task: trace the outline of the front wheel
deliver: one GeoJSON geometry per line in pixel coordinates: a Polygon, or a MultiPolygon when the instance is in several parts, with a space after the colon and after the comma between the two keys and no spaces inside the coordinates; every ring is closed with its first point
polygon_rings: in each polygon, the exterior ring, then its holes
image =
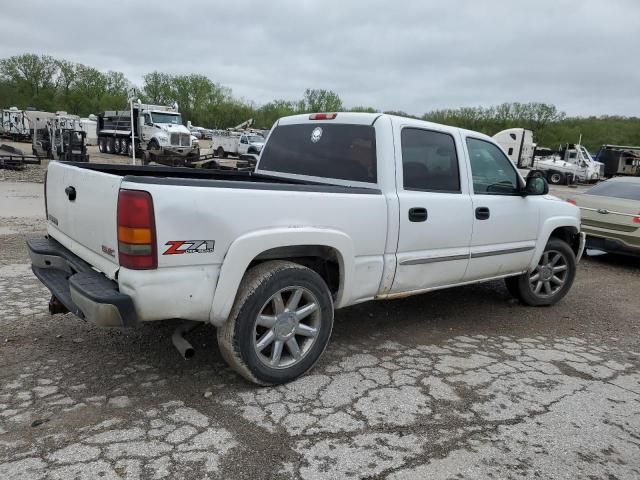
{"type": "Polygon", "coordinates": [[[576,270],[576,261],[575,254],[567,243],[557,238],[551,238],[547,244],[538,264],[533,271],[516,277],[510,277],[505,280],[507,288],[511,294],[526,305],[535,306],[553,305],[562,299],[569,291],[575,278],[576,270]]]}
{"type": "Polygon", "coordinates": [[[243,279],[230,316],[224,325],[218,328],[217,336],[222,355],[230,366],[248,380],[261,385],[273,385],[289,382],[309,371],[320,357],[328,343],[333,324],[333,305],[331,295],[323,279],[314,271],[301,265],[285,261],[272,261],[260,264],[248,271],[243,279]]]}

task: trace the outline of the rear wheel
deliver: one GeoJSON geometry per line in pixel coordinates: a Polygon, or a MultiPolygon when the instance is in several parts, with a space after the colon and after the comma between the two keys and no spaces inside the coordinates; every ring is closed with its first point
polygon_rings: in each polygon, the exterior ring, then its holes
{"type": "Polygon", "coordinates": [[[106,151],[105,138],[99,138],[98,140],[98,144],[99,152],[101,153],[105,153],[106,151]]]}
{"type": "Polygon", "coordinates": [[[329,340],[333,324],[333,305],[331,295],[323,279],[313,270],[291,262],[283,261],[271,261],[256,266],[245,274],[229,319],[217,332],[218,342],[223,356],[230,366],[248,380],[261,385],[271,385],[289,382],[309,371],[321,356],[329,340]]]}
{"type": "Polygon", "coordinates": [[[558,185],[564,183],[565,179],[565,177],[562,173],[558,172],[550,172],[548,175],[548,180],[550,184],[558,185]]]}
{"type": "Polygon", "coordinates": [[[118,138],[116,138],[114,144],[114,153],[119,155],[120,154],[122,153],[122,139],[118,138]]]}
{"type": "Polygon", "coordinates": [[[226,158],[227,156],[227,155],[224,150],[222,146],[220,146],[216,151],[217,156],[220,158],[226,158]]]}
{"type": "Polygon", "coordinates": [[[131,147],[130,140],[128,139],[122,139],[121,142],[121,154],[131,156],[131,147]]]}
{"type": "Polygon", "coordinates": [[[575,278],[576,270],[576,260],[574,252],[566,242],[556,238],[551,238],[547,244],[538,264],[533,271],[516,277],[510,277],[505,280],[507,288],[511,294],[526,305],[535,306],[551,305],[556,303],[564,297],[570,289],[575,278]]]}
{"type": "Polygon", "coordinates": [[[106,140],[105,149],[105,153],[111,154],[115,151],[114,144],[115,143],[113,138],[107,138],[106,140]]]}

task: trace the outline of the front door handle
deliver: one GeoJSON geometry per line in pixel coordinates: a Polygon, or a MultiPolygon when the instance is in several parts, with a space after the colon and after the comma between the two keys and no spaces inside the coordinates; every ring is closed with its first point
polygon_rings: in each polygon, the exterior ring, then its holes
{"type": "Polygon", "coordinates": [[[477,207],[475,211],[475,215],[476,219],[481,220],[486,220],[490,218],[490,211],[488,207],[477,207]]]}
{"type": "Polygon", "coordinates": [[[426,221],[428,217],[428,213],[426,208],[419,207],[415,207],[410,209],[409,208],[408,217],[411,222],[422,222],[426,221]]]}

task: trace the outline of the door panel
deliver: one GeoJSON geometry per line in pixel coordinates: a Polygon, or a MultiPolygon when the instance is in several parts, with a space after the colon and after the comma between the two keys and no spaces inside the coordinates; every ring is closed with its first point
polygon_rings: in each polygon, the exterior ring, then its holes
{"type": "Polygon", "coordinates": [[[511,162],[497,146],[487,141],[468,137],[465,142],[470,160],[472,179],[472,204],[474,213],[469,265],[464,278],[465,282],[525,271],[530,262],[535,250],[539,221],[539,204],[534,197],[524,197],[519,194],[521,180],[511,162]]]}
{"type": "Polygon", "coordinates": [[[392,288],[393,293],[424,290],[458,283],[462,280],[469,261],[469,247],[473,222],[470,196],[467,192],[464,177],[466,170],[457,157],[460,150],[459,138],[446,130],[425,130],[408,125],[396,131],[394,136],[402,157],[398,164],[397,180],[400,214],[396,272],[392,288]]]}

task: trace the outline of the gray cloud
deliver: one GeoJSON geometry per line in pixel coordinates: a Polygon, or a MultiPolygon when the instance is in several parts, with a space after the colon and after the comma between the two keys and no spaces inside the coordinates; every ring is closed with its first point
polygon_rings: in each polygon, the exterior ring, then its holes
{"type": "Polygon", "coordinates": [[[0,58],[26,52],[44,53],[91,65],[103,70],[122,70],[132,82],[140,84],[143,73],[156,70],[172,73],[201,73],[233,89],[234,94],[260,104],[276,98],[298,99],[306,88],[329,88],[338,92],[347,106],[364,105],[384,109],[400,109],[417,115],[436,108],[497,104],[512,101],[541,101],[555,104],[571,115],[611,114],[638,115],[640,110],[640,66],[638,62],[640,3],[634,0],[539,0],[532,2],[454,0],[446,2],[355,0],[225,1],[116,1],[96,3],[79,0],[55,1],[2,1],[0,58]]]}

